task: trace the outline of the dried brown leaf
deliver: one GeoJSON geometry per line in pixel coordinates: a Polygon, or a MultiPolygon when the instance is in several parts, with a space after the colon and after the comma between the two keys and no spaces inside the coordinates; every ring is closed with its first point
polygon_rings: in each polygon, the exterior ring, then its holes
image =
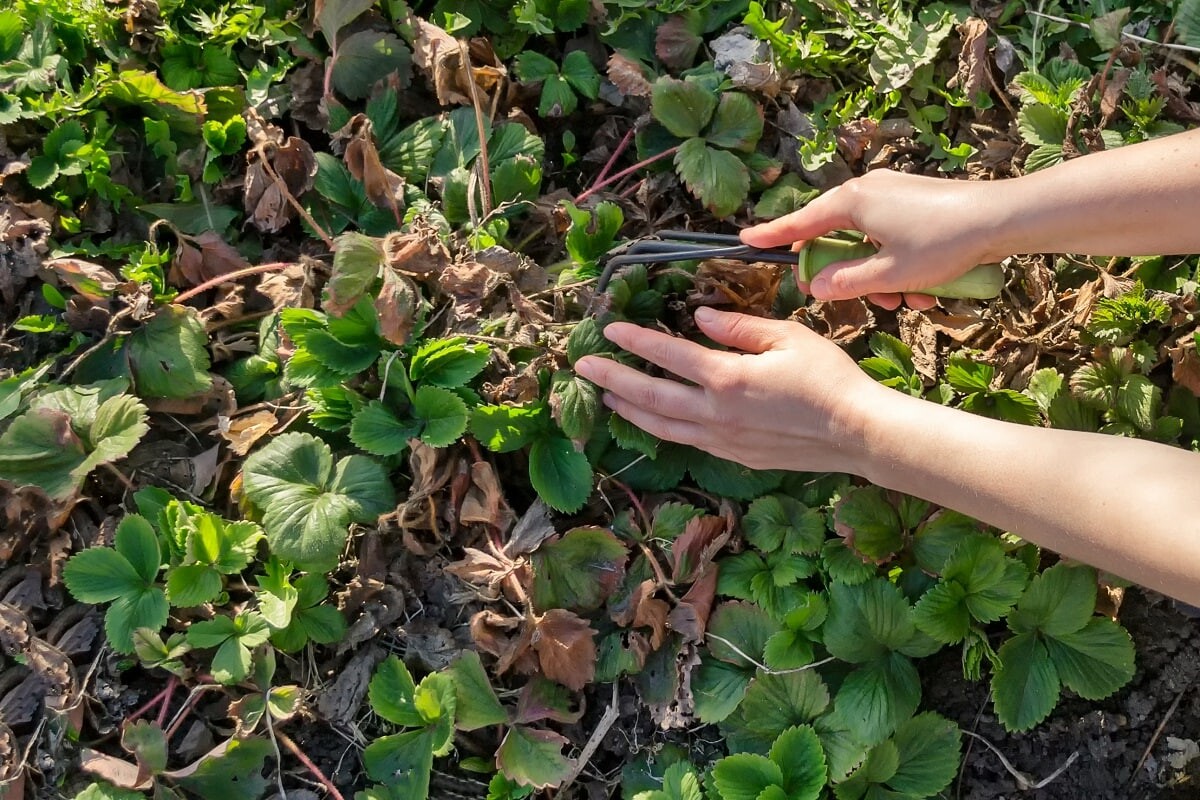
{"type": "Polygon", "coordinates": [[[685,641],[698,644],[703,641],[709,616],[714,602],[719,570],[717,564],[710,564],[695,581],[668,616],[668,627],[682,635],[685,641]]]}
{"type": "Polygon", "coordinates": [[[459,521],[466,524],[481,523],[492,527],[501,533],[506,532],[515,520],[515,515],[505,499],[503,490],[492,466],[486,461],[472,463],[470,470],[471,484],[466,493],[459,511],[459,521]]]}
{"type": "Polygon", "coordinates": [[[105,300],[116,288],[120,282],[117,276],[102,266],[76,258],[59,258],[46,261],[45,266],[69,287],[93,301],[105,300]]]}
{"type": "Polygon", "coordinates": [[[179,235],[178,247],[169,272],[169,280],[173,285],[184,286],[195,286],[217,277],[248,267],[249,263],[237,249],[223,239],[220,234],[214,231],[206,231],[195,237],[179,235]]]}
{"type": "Polygon", "coordinates": [[[368,199],[378,207],[397,211],[404,206],[404,179],[384,166],[379,155],[371,123],[365,114],[358,114],[350,120],[346,127],[334,136],[347,141],[343,158],[351,175],[363,184],[368,199]]]}
{"type": "Polygon", "coordinates": [[[400,346],[407,344],[413,330],[418,309],[419,291],[410,278],[390,268],[384,268],[382,286],[374,304],[379,318],[380,333],[386,340],[395,345],[400,346]]]}
{"type": "Polygon", "coordinates": [[[710,564],[717,553],[729,541],[730,535],[725,518],[713,516],[700,516],[687,521],[683,533],[671,544],[672,566],[672,578],[675,583],[688,583],[694,580],[701,571],[710,564]]]}
{"type": "Polygon", "coordinates": [[[137,765],[128,761],[88,748],[83,748],[80,753],[79,762],[79,769],[83,772],[101,779],[121,789],[142,791],[150,788],[153,782],[151,776],[142,776],[137,765]]]}
{"type": "Polygon", "coordinates": [[[915,371],[928,381],[933,383],[937,378],[937,327],[931,320],[929,315],[937,309],[926,312],[920,312],[909,309],[900,309],[897,315],[901,340],[911,348],[915,371]]]}
{"type": "Polygon", "coordinates": [[[637,61],[623,55],[619,52],[614,52],[607,63],[607,74],[609,79],[623,95],[637,97],[649,97],[652,90],[652,85],[643,66],[637,61]]]}
{"type": "Polygon", "coordinates": [[[1200,355],[1198,355],[1194,335],[1190,332],[1180,338],[1176,345],[1168,350],[1172,365],[1172,378],[1176,384],[1183,386],[1196,395],[1200,397],[1200,355]]]}
{"type": "Polygon", "coordinates": [[[988,23],[979,17],[970,17],[958,26],[958,31],[962,41],[962,48],[959,54],[958,68],[955,80],[966,96],[973,99],[987,91],[990,83],[988,72],[991,68],[988,50],[988,23]]]}
{"type": "Polygon", "coordinates": [[[246,456],[258,441],[268,434],[278,424],[278,420],[274,413],[264,409],[250,414],[232,418],[225,418],[219,427],[220,434],[229,444],[231,451],[239,456],[246,456]]]}
{"type": "Polygon", "coordinates": [[[591,628],[588,622],[572,612],[562,609],[552,609],[537,619],[531,643],[538,656],[543,675],[576,691],[582,690],[594,677],[597,652],[594,638],[596,631],[591,628]]]}

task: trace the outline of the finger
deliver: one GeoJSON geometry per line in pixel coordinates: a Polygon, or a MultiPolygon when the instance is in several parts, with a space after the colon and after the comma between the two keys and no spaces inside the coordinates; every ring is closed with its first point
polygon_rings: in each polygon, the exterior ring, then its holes
{"type": "Polygon", "coordinates": [[[696,387],[689,387],[672,380],[651,377],[633,368],[608,359],[592,357],[580,358],[575,367],[577,373],[600,386],[622,397],[645,411],[678,419],[700,419],[706,405],[704,391],[696,387]]]}
{"type": "Polygon", "coordinates": [[[812,296],[820,300],[832,300],[849,299],[875,293],[889,293],[899,291],[905,287],[896,274],[894,259],[881,252],[866,258],[837,262],[827,266],[813,278],[810,284],[812,296]]]}
{"type": "Polygon", "coordinates": [[[794,331],[795,325],[791,323],[718,310],[706,306],[696,310],[695,318],[700,328],[708,337],[721,344],[749,353],[760,353],[776,348],[794,331]]]}
{"type": "Polygon", "coordinates": [[[699,344],[625,322],[613,322],[604,329],[604,336],[622,348],[680,377],[695,383],[701,383],[704,376],[713,369],[718,354],[699,344]]]}
{"type": "Polygon", "coordinates": [[[707,434],[707,429],[699,423],[667,417],[643,409],[623,398],[611,393],[605,393],[602,402],[616,413],[643,430],[661,439],[688,445],[695,445],[703,441],[707,434]]]}
{"type": "Polygon", "coordinates": [[[895,310],[901,305],[902,297],[900,293],[869,293],[866,298],[872,303],[880,307],[890,311],[895,310]]]}
{"type": "Polygon", "coordinates": [[[906,304],[914,310],[923,311],[934,308],[937,304],[938,300],[936,296],[920,293],[915,293],[905,292],[904,296],[906,304]]]}
{"type": "Polygon", "coordinates": [[[836,187],[811,202],[803,208],[774,220],[745,229],[740,234],[741,242],[756,247],[771,247],[790,244],[823,235],[836,229],[852,227],[848,197],[836,187]]]}

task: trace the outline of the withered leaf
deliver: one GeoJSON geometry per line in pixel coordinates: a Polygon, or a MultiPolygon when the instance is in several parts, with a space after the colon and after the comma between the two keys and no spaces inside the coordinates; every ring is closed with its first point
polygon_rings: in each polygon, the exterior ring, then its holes
{"type": "Polygon", "coordinates": [[[227,422],[220,424],[219,431],[222,437],[229,443],[231,451],[240,456],[246,456],[253,447],[255,443],[265,436],[278,424],[278,420],[274,413],[264,409],[251,414],[232,418],[226,418],[227,422]]]}
{"type": "Polygon", "coordinates": [[[957,83],[967,97],[973,99],[987,91],[989,84],[988,72],[991,68],[988,50],[988,23],[979,17],[970,17],[958,26],[958,31],[962,41],[956,78],[957,83]]]}
{"type": "Polygon", "coordinates": [[[84,260],[72,258],[58,258],[46,261],[45,266],[53,271],[57,277],[75,291],[94,301],[107,299],[121,282],[112,272],[101,266],[84,260]]]}
{"type": "Polygon", "coordinates": [[[441,273],[451,262],[450,253],[435,229],[418,223],[408,232],[390,234],[383,240],[382,249],[385,263],[395,269],[418,278],[427,278],[441,273]]]}
{"type": "Polygon", "coordinates": [[[683,532],[672,544],[671,549],[673,564],[672,578],[677,583],[689,583],[712,561],[716,553],[729,541],[730,535],[724,519],[713,516],[698,516],[687,521],[683,532]]]}
{"type": "Polygon", "coordinates": [[[408,342],[413,330],[418,307],[418,290],[411,279],[390,268],[384,268],[382,286],[374,304],[378,315],[381,335],[392,344],[402,346],[408,342]]]}
{"type": "Polygon", "coordinates": [[[1176,345],[1168,351],[1172,362],[1172,378],[1178,384],[1186,388],[1194,394],[1200,397],[1200,357],[1197,353],[1195,337],[1190,333],[1182,337],[1176,345]]]}
{"type": "Polygon", "coordinates": [[[244,184],[244,208],[251,222],[263,233],[278,233],[296,216],[296,210],[288,198],[296,200],[312,188],[317,173],[317,164],[311,145],[295,136],[285,138],[279,128],[266,122],[252,109],[246,113],[248,133],[255,145],[247,154],[247,169],[244,184]]]}
{"type": "Polygon", "coordinates": [[[403,191],[405,182],[403,178],[385,167],[381,160],[370,121],[365,114],[357,114],[346,126],[348,140],[343,158],[352,176],[363,184],[367,196],[377,207],[399,211],[404,205],[403,191]]]}
{"type": "Polygon", "coordinates": [[[537,619],[531,643],[538,656],[543,674],[548,678],[576,691],[582,690],[594,677],[597,651],[594,639],[596,632],[590,626],[588,622],[572,612],[562,609],[552,609],[537,619]]]}
{"type": "Polygon", "coordinates": [[[249,263],[236,248],[224,240],[220,234],[215,231],[206,231],[194,237],[179,234],[178,248],[170,267],[169,280],[173,285],[194,286],[217,277],[248,267],[249,263]]]}
{"type": "Polygon", "coordinates": [[[560,685],[540,677],[535,676],[528,681],[521,691],[513,720],[513,724],[529,724],[549,720],[572,725],[582,717],[584,710],[581,696],[573,696],[560,685]]]}
{"type": "Polygon", "coordinates": [[[640,63],[615,51],[607,63],[607,74],[610,81],[626,96],[643,97],[649,97],[652,91],[652,85],[646,74],[645,70],[640,63]]]}
{"type": "Polygon", "coordinates": [[[471,482],[459,511],[459,518],[462,523],[483,523],[505,533],[516,517],[504,497],[503,490],[492,466],[486,461],[472,463],[470,470],[471,482]]]}
{"type": "Polygon", "coordinates": [[[658,588],[654,580],[645,580],[636,587],[628,603],[619,614],[614,612],[611,617],[618,625],[651,628],[650,650],[656,650],[663,645],[667,632],[667,619],[670,607],[666,601],[652,597],[658,588]]]}
{"type": "Polygon", "coordinates": [[[714,601],[718,578],[719,568],[717,564],[709,564],[692,585],[676,607],[669,612],[668,619],[668,627],[682,635],[685,641],[698,644],[703,641],[708,621],[714,601]]]}

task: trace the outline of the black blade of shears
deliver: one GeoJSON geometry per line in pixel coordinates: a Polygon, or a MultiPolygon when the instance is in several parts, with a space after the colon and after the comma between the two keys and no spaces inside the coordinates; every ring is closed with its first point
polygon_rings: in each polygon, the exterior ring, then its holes
{"type": "Polygon", "coordinates": [[[759,248],[743,244],[737,236],[685,231],[664,231],[655,237],[628,242],[613,250],[605,260],[605,265],[597,283],[597,293],[602,295],[618,268],[634,264],[651,264],[714,258],[722,258],[750,263],[757,262],[794,264],[797,257],[795,253],[788,250],[759,248]]]}

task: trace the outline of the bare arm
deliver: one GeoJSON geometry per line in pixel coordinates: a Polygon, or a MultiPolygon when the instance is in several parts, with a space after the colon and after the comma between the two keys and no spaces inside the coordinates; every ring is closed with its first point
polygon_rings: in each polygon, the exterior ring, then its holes
{"type": "MultiPolygon", "coordinates": [[[[787,244],[846,228],[860,230],[881,246],[876,257],[829,266],[810,288],[817,299],[843,299],[866,295],[882,305],[896,307],[900,293],[947,282],[979,263],[997,261],[1015,253],[1060,252],[1110,256],[1200,252],[1200,129],[1075,159],[1046,170],[1004,181],[968,181],[921,177],[880,170],[849,181],[793,214],[744,230],[742,240],[759,247],[787,244]]],[[[931,304],[918,298],[916,306],[931,304]]]]}
{"type": "Polygon", "coordinates": [[[694,385],[649,376],[614,361],[592,357],[579,360],[576,370],[606,389],[605,402],[618,413],[649,432],[757,468],[847,472],[960,511],[1047,547],[1194,604],[1200,604],[1200,517],[1195,488],[1200,485],[1200,455],[1164,445],[1112,436],[1044,429],[997,421],[910,397],[875,383],[837,346],[801,325],[701,309],[696,320],[707,336],[742,353],[722,352],[626,323],[610,324],[605,334],[622,347],[657,364],[694,385]]]}

